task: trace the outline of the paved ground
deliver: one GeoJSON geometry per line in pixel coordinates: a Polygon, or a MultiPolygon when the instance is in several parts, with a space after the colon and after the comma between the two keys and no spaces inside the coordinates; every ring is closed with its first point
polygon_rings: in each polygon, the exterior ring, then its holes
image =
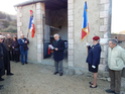
{"type": "Polygon", "coordinates": [[[13,62],[11,63],[12,69],[12,71],[15,75],[11,77],[7,76],[4,76],[5,81],[4,82],[0,82],[0,84],[4,84],[4,89],[0,91],[0,94],[107,94],[104,90],[108,88],[109,88],[109,82],[102,80],[98,80],[98,88],[96,89],[90,89],[89,86],[88,82],[92,79],[83,75],[80,76],[76,75],[72,76],[68,75],[65,75],[61,77],[58,75],[53,75],[53,67],[51,66],[46,66],[39,64],[32,64],[24,65],[24,66],[19,63],[15,63],[13,62]]]}

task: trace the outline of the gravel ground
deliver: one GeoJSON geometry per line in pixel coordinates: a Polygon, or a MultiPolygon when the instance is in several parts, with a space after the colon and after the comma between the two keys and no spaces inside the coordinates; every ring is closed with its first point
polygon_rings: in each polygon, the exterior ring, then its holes
{"type": "Polygon", "coordinates": [[[53,75],[53,71],[54,67],[50,66],[47,66],[39,64],[33,64],[21,65],[20,63],[16,63],[12,62],[11,63],[12,72],[14,73],[14,76],[4,76],[5,81],[1,82],[0,83],[4,85],[4,89],[2,90],[0,90],[0,94],[108,94],[106,93],[105,93],[105,89],[109,88],[109,82],[102,80],[98,80],[98,88],[94,89],[89,88],[89,86],[88,82],[91,81],[91,77],[87,77],[83,75],[74,75],[74,76],[63,74],[65,75],[61,77],[58,75],[53,75]]]}

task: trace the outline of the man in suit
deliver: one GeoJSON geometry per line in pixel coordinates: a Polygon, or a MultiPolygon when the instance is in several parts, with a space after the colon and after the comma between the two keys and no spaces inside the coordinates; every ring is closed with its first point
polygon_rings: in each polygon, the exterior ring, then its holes
{"type": "Polygon", "coordinates": [[[55,64],[55,70],[54,75],[55,75],[59,73],[61,77],[63,74],[63,65],[64,53],[65,45],[64,47],[64,42],[60,39],[60,35],[58,34],[54,34],[54,37],[55,41],[53,43],[53,48],[54,54],[53,52],[55,64]]]}
{"type": "Polygon", "coordinates": [[[27,38],[26,39],[22,33],[20,40],[19,38],[18,42],[20,47],[21,61],[22,65],[29,63],[27,62],[28,52],[28,48],[29,40],[27,38]]]}
{"type": "Polygon", "coordinates": [[[7,34],[7,37],[4,41],[4,43],[9,54],[9,60],[13,60],[13,56],[12,47],[12,43],[13,41],[10,34],[7,34]]]}

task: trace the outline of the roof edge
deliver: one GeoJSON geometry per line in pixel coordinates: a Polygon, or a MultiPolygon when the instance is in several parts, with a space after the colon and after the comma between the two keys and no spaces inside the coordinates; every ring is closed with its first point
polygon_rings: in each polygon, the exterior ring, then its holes
{"type": "Polygon", "coordinates": [[[33,4],[39,2],[45,2],[45,0],[31,0],[33,1],[30,0],[25,2],[24,2],[14,5],[14,7],[18,7],[28,5],[33,4]]]}

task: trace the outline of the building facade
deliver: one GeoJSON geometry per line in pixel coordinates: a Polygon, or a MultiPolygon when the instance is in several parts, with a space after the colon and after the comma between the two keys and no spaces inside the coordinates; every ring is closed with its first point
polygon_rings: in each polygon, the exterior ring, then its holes
{"type": "MultiPolygon", "coordinates": [[[[110,38],[111,16],[111,0],[33,0],[29,0],[31,1],[24,2],[15,6],[17,11],[17,22],[18,36],[19,38],[22,33],[27,37],[29,20],[30,15],[29,10],[33,10],[35,21],[34,19],[36,30],[35,37],[31,39],[30,35],[26,38],[28,38],[30,42],[29,47],[29,57],[28,55],[29,62],[34,63],[40,63],[45,64],[47,63],[43,61],[47,60],[47,58],[45,58],[46,45],[51,42],[53,34],[58,33],[61,35],[62,39],[68,41],[68,55],[66,63],[66,67],[75,71],[76,74],[82,74],[82,73],[87,71],[87,65],[86,61],[87,53],[86,43],[89,42],[91,45],[92,41],[92,37],[96,35],[100,36],[101,40],[100,41],[102,49],[100,69],[100,71],[106,71],[107,67],[107,57],[108,39],[110,38]],[[87,1],[88,5],[88,17],[89,21],[90,31],[89,35],[82,41],[81,39],[82,19],[84,2],[87,1]]],[[[52,60],[50,60],[47,64],[51,63],[52,65],[52,60]]]]}

